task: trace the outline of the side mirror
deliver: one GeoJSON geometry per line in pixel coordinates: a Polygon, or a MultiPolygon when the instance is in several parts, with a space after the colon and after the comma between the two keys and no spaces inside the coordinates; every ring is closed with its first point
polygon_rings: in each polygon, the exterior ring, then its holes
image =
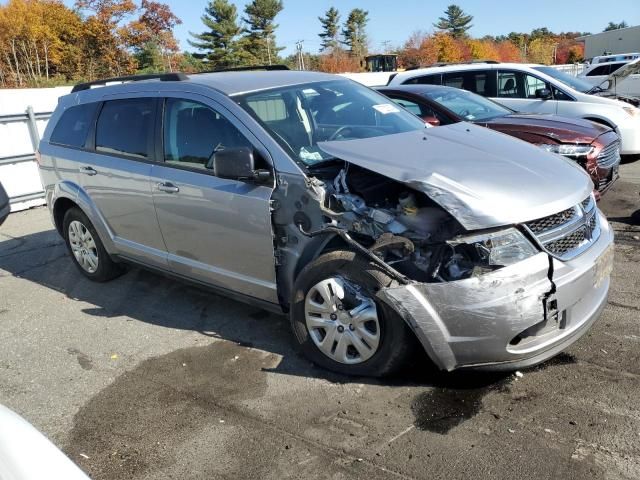
{"type": "Polygon", "coordinates": [[[425,122],[433,126],[438,126],[440,125],[440,121],[437,117],[429,115],[426,115],[421,117],[425,122]]]}
{"type": "Polygon", "coordinates": [[[542,89],[537,89],[535,92],[535,97],[539,99],[546,100],[548,100],[552,98],[552,91],[546,88],[540,88],[542,89]]]}
{"type": "Polygon", "coordinates": [[[226,148],[214,153],[210,162],[210,166],[213,170],[215,175],[220,178],[239,180],[251,180],[259,182],[263,182],[271,177],[271,171],[264,169],[255,169],[255,158],[253,149],[248,147],[238,147],[236,148],[226,148]]]}

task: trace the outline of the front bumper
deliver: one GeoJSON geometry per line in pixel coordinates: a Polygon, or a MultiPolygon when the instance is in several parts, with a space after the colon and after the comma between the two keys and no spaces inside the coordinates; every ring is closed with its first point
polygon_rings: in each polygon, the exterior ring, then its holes
{"type": "Polygon", "coordinates": [[[428,284],[418,283],[380,290],[379,297],[397,310],[414,330],[428,354],[437,366],[448,371],[468,367],[511,370],[533,365],[549,359],[579,339],[599,316],[606,303],[613,257],[613,232],[602,214],[598,213],[601,230],[600,237],[590,248],[574,259],[564,262],[553,259],[545,253],[540,253],[522,262],[479,277],[446,283],[428,284]]]}

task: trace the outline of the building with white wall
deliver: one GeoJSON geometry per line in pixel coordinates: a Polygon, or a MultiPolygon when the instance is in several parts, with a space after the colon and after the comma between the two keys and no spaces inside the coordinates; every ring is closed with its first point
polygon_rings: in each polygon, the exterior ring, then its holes
{"type": "Polygon", "coordinates": [[[608,54],[616,54],[636,52],[640,52],[640,25],[616,30],[608,31],[582,37],[578,37],[577,40],[583,41],[585,45],[585,58],[588,59],[601,55],[608,54]]]}

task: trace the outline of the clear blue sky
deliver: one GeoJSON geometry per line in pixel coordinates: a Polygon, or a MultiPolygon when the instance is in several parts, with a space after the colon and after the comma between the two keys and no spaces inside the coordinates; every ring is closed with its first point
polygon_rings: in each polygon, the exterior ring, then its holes
{"type": "MultiPolygon", "coordinates": [[[[304,46],[306,51],[315,52],[319,49],[320,22],[316,19],[333,5],[339,10],[343,21],[351,8],[363,8],[369,11],[368,32],[372,51],[383,50],[382,42],[389,40],[392,46],[400,46],[416,30],[432,30],[432,25],[450,3],[456,3],[466,12],[474,16],[473,27],[470,32],[473,37],[504,34],[514,31],[528,32],[534,28],[546,27],[555,32],[566,31],[597,32],[602,31],[609,21],[625,21],[631,26],[640,24],[640,0],[611,0],[604,3],[593,0],[538,0],[531,2],[496,0],[289,0],[283,0],[284,10],[275,18],[279,26],[276,32],[278,45],[286,47],[285,54],[293,53],[296,40],[305,40],[304,46]]],[[[207,0],[159,0],[169,4],[174,12],[184,22],[174,31],[183,49],[191,49],[187,42],[189,31],[200,32],[204,29],[200,18],[207,4],[207,0]]],[[[249,0],[235,2],[240,13],[249,0]]],[[[74,0],[65,0],[65,4],[72,5],[74,0]]]]}

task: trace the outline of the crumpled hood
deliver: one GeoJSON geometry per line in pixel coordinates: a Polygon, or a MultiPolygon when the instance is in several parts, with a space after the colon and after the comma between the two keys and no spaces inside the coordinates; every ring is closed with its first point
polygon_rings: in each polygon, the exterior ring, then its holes
{"type": "Polygon", "coordinates": [[[413,188],[424,193],[444,208],[468,230],[487,228],[525,222],[559,212],[585,199],[594,187],[587,174],[573,162],[507,135],[464,122],[447,126],[365,139],[342,141],[320,142],[317,146],[327,154],[404,183],[413,188]]]}
{"type": "Polygon", "coordinates": [[[580,143],[589,144],[594,141],[597,137],[610,130],[610,128],[586,120],[547,114],[533,114],[515,113],[484,121],[479,121],[474,123],[496,130],[514,135],[521,134],[533,135],[549,139],[553,143],[580,143]]]}

